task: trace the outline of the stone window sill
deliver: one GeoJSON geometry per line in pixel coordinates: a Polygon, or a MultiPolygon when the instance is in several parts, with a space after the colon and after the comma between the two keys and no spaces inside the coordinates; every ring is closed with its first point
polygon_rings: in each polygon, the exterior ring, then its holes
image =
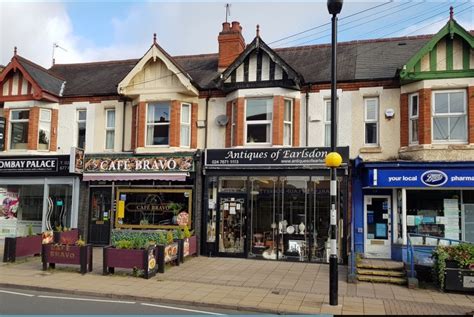
{"type": "Polygon", "coordinates": [[[360,153],[382,153],[382,148],[379,146],[375,147],[364,147],[360,149],[360,153]]]}

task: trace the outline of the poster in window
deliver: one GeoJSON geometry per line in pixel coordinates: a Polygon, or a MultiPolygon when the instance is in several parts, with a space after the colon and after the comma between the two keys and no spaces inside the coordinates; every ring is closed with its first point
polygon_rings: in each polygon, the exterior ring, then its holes
{"type": "MultiPolygon", "coordinates": [[[[116,218],[116,226],[123,228],[166,228],[177,227],[186,225],[191,229],[192,195],[192,189],[119,189],[116,197],[124,198],[123,194],[127,193],[123,201],[124,207],[123,217],[120,222],[116,218]]],[[[122,199],[118,202],[122,203],[122,199]]]]}
{"type": "Polygon", "coordinates": [[[19,205],[19,201],[18,192],[16,192],[8,191],[7,188],[0,188],[0,218],[5,219],[16,219],[17,217],[17,212],[19,205]]]}
{"type": "Polygon", "coordinates": [[[384,223],[376,223],[376,232],[375,234],[376,238],[387,238],[387,225],[384,223]]]}

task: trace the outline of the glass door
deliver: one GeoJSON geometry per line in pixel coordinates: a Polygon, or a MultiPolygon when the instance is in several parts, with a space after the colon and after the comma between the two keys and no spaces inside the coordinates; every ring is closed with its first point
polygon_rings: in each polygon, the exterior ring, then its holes
{"type": "Polygon", "coordinates": [[[219,244],[218,246],[220,254],[239,256],[246,256],[246,220],[247,216],[246,211],[246,195],[238,194],[226,194],[219,196],[218,204],[219,212],[219,244]]]}
{"type": "Polygon", "coordinates": [[[90,187],[90,214],[89,233],[88,237],[89,243],[96,245],[105,245],[109,244],[110,234],[110,223],[112,200],[112,187],[90,187]]]}
{"type": "Polygon", "coordinates": [[[390,196],[365,196],[365,200],[364,204],[365,208],[365,237],[366,256],[373,258],[391,258],[391,211],[390,196]]]}

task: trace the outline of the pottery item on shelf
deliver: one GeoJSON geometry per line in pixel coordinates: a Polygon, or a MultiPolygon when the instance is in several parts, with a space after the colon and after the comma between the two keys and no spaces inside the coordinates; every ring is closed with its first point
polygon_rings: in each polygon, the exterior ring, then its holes
{"type": "Polygon", "coordinates": [[[299,226],[299,231],[301,235],[302,233],[302,236],[305,232],[305,226],[303,222],[301,222],[299,226]]]}
{"type": "Polygon", "coordinates": [[[295,228],[293,226],[289,226],[286,228],[286,232],[289,234],[293,234],[295,232],[295,228]]]}
{"type": "Polygon", "coordinates": [[[298,225],[292,225],[295,229],[294,233],[297,234],[299,233],[298,225]]]}

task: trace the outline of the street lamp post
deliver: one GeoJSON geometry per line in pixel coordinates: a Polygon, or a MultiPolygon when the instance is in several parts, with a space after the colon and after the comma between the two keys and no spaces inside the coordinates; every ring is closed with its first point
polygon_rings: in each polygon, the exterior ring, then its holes
{"type": "Polygon", "coordinates": [[[342,164],[342,158],[336,151],[337,137],[336,110],[337,100],[336,79],[337,75],[336,58],[337,36],[337,15],[342,10],[343,0],[327,0],[328,12],[332,15],[332,45],[331,68],[331,151],[326,158],[326,165],[331,168],[330,193],[330,203],[331,207],[330,214],[330,256],[329,260],[330,268],[329,282],[330,302],[331,306],[338,306],[338,268],[337,245],[337,185],[337,168],[342,164]]]}

